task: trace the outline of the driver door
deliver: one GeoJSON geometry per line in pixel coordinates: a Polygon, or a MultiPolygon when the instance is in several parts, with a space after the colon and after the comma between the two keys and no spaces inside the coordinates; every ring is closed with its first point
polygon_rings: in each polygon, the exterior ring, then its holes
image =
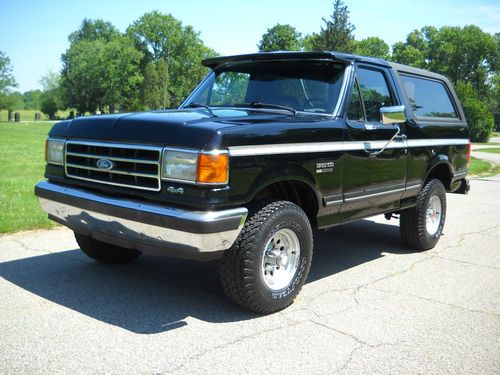
{"type": "Polygon", "coordinates": [[[380,108],[400,104],[390,80],[386,69],[359,65],[356,69],[355,80],[348,109],[344,137],[345,142],[353,145],[352,150],[345,152],[344,157],[343,188],[344,203],[339,211],[344,220],[353,219],[399,208],[400,199],[405,189],[405,185],[407,169],[407,151],[405,138],[402,131],[393,141],[387,144],[395,134],[401,124],[393,124],[383,125],[380,121],[380,108]],[[374,153],[383,149],[386,144],[388,148],[379,154],[374,153]]]}

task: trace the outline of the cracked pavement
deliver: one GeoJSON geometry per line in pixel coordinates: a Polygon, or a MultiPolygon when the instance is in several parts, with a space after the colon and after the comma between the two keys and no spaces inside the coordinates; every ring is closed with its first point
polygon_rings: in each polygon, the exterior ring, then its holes
{"type": "Polygon", "coordinates": [[[401,245],[397,221],[377,217],[315,233],[315,252],[308,282],[294,304],[284,311],[268,316],[257,316],[233,306],[225,297],[218,282],[217,262],[199,263],[144,255],[135,262],[124,266],[107,266],[95,263],[80,252],[71,232],[64,228],[47,231],[24,232],[0,237],[0,374],[32,373],[201,374],[243,373],[304,374],[473,373],[500,374],[500,176],[472,180],[469,196],[448,194],[448,214],[443,236],[435,249],[419,254],[401,245]]]}

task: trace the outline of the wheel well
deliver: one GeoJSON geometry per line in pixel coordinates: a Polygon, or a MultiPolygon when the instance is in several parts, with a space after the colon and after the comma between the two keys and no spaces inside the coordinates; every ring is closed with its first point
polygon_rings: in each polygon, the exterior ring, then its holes
{"type": "Polygon", "coordinates": [[[269,199],[286,200],[298,205],[306,214],[312,226],[316,226],[316,217],[318,210],[318,204],[317,197],[313,189],[308,184],[301,181],[293,180],[289,180],[283,181],[276,182],[264,188],[255,195],[254,201],[269,199]]]}
{"type": "Polygon", "coordinates": [[[427,177],[424,185],[429,181],[433,179],[439,179],[443,184],[446,190],[449,191],[451,186],[452,174],[450,168],[447,164],[443,163],[440,163],[432,168],[427,177]]]}

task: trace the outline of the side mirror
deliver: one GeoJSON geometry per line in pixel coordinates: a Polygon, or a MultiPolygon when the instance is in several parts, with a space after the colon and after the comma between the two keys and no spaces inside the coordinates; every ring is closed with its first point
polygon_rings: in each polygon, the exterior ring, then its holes
{"type": "Polygon", "coordinates": [[[400,105],[398,106],[393,106],[381,107],[380,109],[381,123],[385,125],[388,124],[400,123],[404,123],[407,119],[405,113],[405,105],[400,105]]]}

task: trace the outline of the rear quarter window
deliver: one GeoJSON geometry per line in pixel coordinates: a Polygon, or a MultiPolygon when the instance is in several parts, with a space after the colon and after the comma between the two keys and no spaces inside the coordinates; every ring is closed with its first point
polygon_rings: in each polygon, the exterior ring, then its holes
{"type": "Polygon", "coordinates": [[[435,80],[400,74],[404,89],[412,107],[414,113],[416,117],[424,118],[453,119],[459,119],[459,117],[448,90],[443,82],[435,80]]]}

